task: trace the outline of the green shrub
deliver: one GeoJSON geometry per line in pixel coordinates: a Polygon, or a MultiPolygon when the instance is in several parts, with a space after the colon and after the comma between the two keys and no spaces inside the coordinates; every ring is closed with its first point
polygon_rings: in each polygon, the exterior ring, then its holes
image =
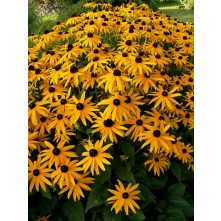
{"type": "Polygon", "coordinates": [[[180,3],[185,6],[183,7],[186,9],[193,9],[194,7],[194,0],[180,0],[180,3]]]}

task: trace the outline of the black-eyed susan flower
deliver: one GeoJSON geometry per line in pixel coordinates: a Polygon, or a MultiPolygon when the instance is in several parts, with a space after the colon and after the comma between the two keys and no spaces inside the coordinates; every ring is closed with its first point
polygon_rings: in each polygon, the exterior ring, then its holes
{"type": "Polygon", "coordinates": [[[125,68],[128,72],[130,74],[133,76],[135,76],[139,74],[141,75],[146,73],[148,74],[152,72],[152,70],[153,66],[157,63],[153,62],[147,58],[140,56],[135,56],[137,57],[133,57],[133,59],[131,59],[126,63],[125,68]]]}
{"type": "Polygon", "coordinates": [[[79,99],[74,96],[72,97],[73,101],[73,104],[66,105],[68,106],[69,113],[71,117],[70,116],[70,120],[71,124],[74,124],[80,119],[82,123],[86,126],[87,124],[86,119],[90,121],[92,123],[93,121],[91,117],[96,117],[96,114],[93,112],[99,111],[99,110],[94,103],[91,102],[92,97],[85,98],[85,96],[86,92],[84,91],[79,99]]]}
{"type": "Polygon", "coordinates": [[[183,143],[180,140],[183,138],[181,137],[177,137],[173,136],[174,138],[174,140],[171,140],[167,141],[167,143],[168,149],[165,150],[165,154],[169,156],[170,157],[174,154],[176,156],[180,155],[179,154],[179,152],[182,145],[183,147],[183,143]]]}
{"type": "Polygon", "coordinates": [[[138,50],[138,44],[134,41],[128,39],[128,40],[121,41],[119,44],[118,50],[120,51],[127,52],[137,52],[138,50]]]}
{"type": "Polygon", "coordinates": [[[170,110],[174,108],[174,104],[180,105],[179,104],[174,98],[175,97],[182,96],[182,94],[178,93],[173,93],[175,92],[177,88],[174,88],[168,92],[167,90],[164,90],[162,86],[159,86],[156,92],[155,92],[150,93],[150,95],[155,97],[150,102],[150,104],[154,102],[155,102],[154,108],[157,108],[160,104],[161,106],[161,110],[164,110],[165,106],[170,110]]]}
{"type": "Polygon", "coordinates": [[[36,138],[38,137],[39,132],[35,132],[31,133],[32,132],[28,131],[28,144],[29,156],[31,155],[30,152],[36,149],[37,149],[38,140],[37,142],[36,138]]]}
{"type": "Polygon", "coordinates": [[[104,171],[105,171],[104,163],[105,164],[109,165],[111,164],[107,159],[107,158],[112,159],[114,158],[109,153],[105,152],[112,144],[108,144],[104,146],[103,145],[103,141],[101,140],[100,142],[98,139],[94,145],[90,140],[88,140],[88,144],[84,145],[84,146],[87,151],[82,153],[82,157],[83,156],[85,157],[77,164],[78,166],[83,165],[84,172],[85,172],[89,169],[93,176],[95,172],[97,175],[100,174],[99,168],[104,171]]]}
{"type": "MultiPolygon", "coordinates": [[[[62,162],[58,168],[51,174],[51,177],[53,181],[53,185],[57,184],[61,189],[62,189],[64,185],[75,185],[75,181],[78,177],[79,179],[81,178],[81,174],[78,172],[83,170],[82,169],[82,168],[77,166],[78,160],[72,160],[69,158],[64,162],[62,162]]],[[[47,164],[46,162],[45,164],[47,164]]]]}
{"type": "Polygon", "coordinates": [[[152,88],[156,89],[157,88],[156,83],[159,81],[163,81],[163,79],[162,77],[158,77],[153,74],[147,73],[145,73],[141,75],[136,75],[132,80],[132,84],[134,84],[140,91],[145,93],[147,94],[152,88]]]}
{"type": "Polygon", "coordinates": [[[144,127],[148,130],[141,134],[140,135],[141,137],[144,142],[144,144],[140,147],[142,148],[149,144],[150,144],[150,152],[158,153],[159,152],[163,149],[168,149],[168,145],[167,145],[166,141],[170,140],[174,140],[174,138],[166,133],[170,126],[168,125],[165,127],[162,126],[158,127],[156,125],[152,126],[151,125],[147,125],[144,127]]]}
{"type": "Polygon", "coordinates": [[[186,101],[187,102],[186,107],[189,107],[191,111],[192,110],[194,109],[194,92],[192,91],[188,91],[190,92],[186,92],[185,102],[186,101]]]}
{"type": "Polygon", "coordinates": [[[75,64],[71,63],[66,66],[66,68],[63,73],[63,78],[62,82],[65,82],[65,85],[63,86],[68,87],[66,86],[70,83],[72,87],[78,87],[79,83],[79,77],[83,74],[84,74],[85,71],[82,69],[76,66],[75,64]]]}
{"type": "Polygon", "coordinates": [[[131,53],[123,52],[117,52],[114,57],[113,59],[115,64],[119,66],[119,67],[124,66],[125,66],[128,61],[133,58],[131,55],[131,53]]]}
{"type": "Polygon", "coordinates": [[[128,82],[132,80],[127,76],[121,68],[115,68],[114,70],[108,67],[106,67],[107,69],[107,73],[103,75],[99,78],[100,81],[98,85],[99,86],[103,84],[106,86],[104,88],[106,93],[108,90],[110,93],[114,93],[115,91],[119,91],[124,92],[127,86],[128,88],[128,82]]]}
{"type": "Polygon", "coordinates": [[[139,139],[141,142],[142,140],[142,138],[140,138],[140,134],[144,132],[145,132],[145,126],[149,125],[149,121],[148,119],[145,115],[141,115],[140,117],[140,113],[136,113],[138,114],[134,116],[133,117],[126,121],[125,120],[125,124],[127,124],[131,125],[129,129],[126,131],[125,136],[129,136],[131,133],[131,140],[132,138],[134,142],[139,139]]]}
{"type": "Polygon", "coordinates": [[[89,47],[91,48],[94,47],[98,44],[101,43],[101,37],[94,33],[90,32],[87,33],[87,34],[80,38],[80,43],[81,41],[80,45],[82,46],[89,47]]]}
{"type": "Polygon", "coordinates": [[[39,186],[41,187],[44,192],[46,192],[46,185],[51,186],[52,186],[52,184],[50,180],[52,169],[48,168],[47,167],[47,163],[41,164],[41,159],[39,156],[37,160],[33,162],[29,159],[28,160],[28,180],[30,181],[29,188],[29,192],[33,192],[32,191],[35,186],[35,188],[39,193],[39,186]]]}
{"type": "Polygon", "coordinates": [[[54,100],[58,100],[60,95],[61,97],[67,90],[67,89],[63,87],[60,83],[56,84],[48,84],[50,83],[45,81],[45,83],[40,86],[40,89],[43,89],[43,94],[42,92],[43,97],[42,101],[48,101],[48,103],[52,103],[54,100]]]}
{"type": "Polygon", "coordinates": [[[73,157],[77,157],[76,153],[73,151],[74,145],[71,145],[65,146],[65,142],[64,141],[60,141],[57,145],[54,145],[47,141],[44,142],[47,148],[48,149],[43,150],[41,154],[40,155],[42,158],[42,162],[47,162],[50,169],[54,164],[56,169],[57,169],[61,163],[65,162],[68,158],[73,157]]]}
{"type": "Polygon", "coordinates": [[[55,129],[56,134],[57,133],[61,133],[61,131],[64,135],[66,133],[66,129],[72,129],[73,127],[69,119],[69,113],[67,111],[63,112],[60,110],[59,109],[56,113],[52,113],[51,116],[51,122],[48,124],[47,129],[49,132],[51,129],[55,129]]]}
{"type": "Polygon", "coordinates": [[[116,214],[123,209],[125,210],[126,215],[129,215],[129,209],[132,210],[133,213],[136,213],[136,209],[140,209],[139,205],[137,204],[135,200],[139,200],[141,199],[137,196],[140,192],[140,191],[136,189],[138,188],[139,184],[132,185],[130,182],[125,189],[123,184],[120,180],[116,180],[118,181],[118,185],[115,185],[116,190],[109,189],[107,190],[115,196],[110,197],[107,199],[108,203],[109,204],[113,204],[111,208],[112,211],[114,209],[116,214]]]}
{"type": "Polygon", "coordinates": [[[130,107],[126,105],[125,101],[126,99],[117,92],[115,93],[107,99],[105,99],[101,101],[97,104],[98,106],[103,105],[108,105],[105,109],[103,113],[103,115],[106,119],[110,118],[114,121],[122,122],[125,118],[127,120],[130,115],[130,107]]]}
{"type": "Polygon", "coordinates": [[[47,133],[49,133],[49,130],[47,129],[48,125],[51,121],[49,117],[41,116],[39,116],[39,121],[37,125],[36,125],[34,129],[35,131],[39,131],[39,134],[43,136],[47,133]]]}
{"type": "Polygon", "coordinates": [[[188,163],[188,161],[189,161],[194,157],[190,154],[194,151],[191,145],[189,144],[185,145],[184,142],[182,146],[181,144],[179,147],[179,155],[177,156],[179,160],[180,159],[182,162],[183,163],[188,163]]]}
{"type": "Polygon", "coordinates": [[[38,101],[36,102],[30,102],[28,112],[28,119],[30,119],[32,124],[35,126],[37,126],[37,123],[38,125],[40,119],[40,115],[46,117],[48,117],[49,111],[45,106],[49,103],[46,101],[38,101]]]}
{"type": "Polygon", "coordinates": [[[165,172],[169,167],[170,166],[170,162],[169,160],[164,153],[156,153],[152,155],[144,164],[145,166],[149,165],[149,167],[148,171],[150,171],[152,168],[154,172],[154,175],[156,175],[160,176],[160,174],[165,172]]]}
{"type": "Polygon", "coordinates": [[[83,199],[85,196],[82,190],[87,191],[91,191],[91,189],[88,184],[93,184],[94,180],[94,178],[92,177],[88,177],[89,173],[90,172],[88,172],[81,175],[81,178],[76,178],[76,180],[75,185],[71,184],[64,187],[59,193],[60,194],[64,193],[64,192],[68,191],[67,197],[69,200],[72,194],[72,196],[74,201],[80,200],[82,196],[83,199]]]}
{"type": "Polygon", "coordinates": [[[135,114],[135,115],[139,113],[140,112],[140,108],[139,105],[143,106],[144,102],[142,102],[142,100],[144,96],[140,96],[139,93],[134,92],[134,88],[130,88],[132,89],[127,93],[123,93],[123,95],[125,98],[124,102],[127,107],[128,105],[128,109],[130,109],[131,113],[135,114]]]}
{"type": "Polygon", "coordinates": [[[91,133],[100,132],[101,136],[101,139],[104,141],[106,141],[108,137],[112,142],[118,143],[117,142],[117,136],[115,135],[118,135],[122,137],[124,137],[124,131],[122,130],[127,130],[127,128],[123,126],[122,127],[122,123],[120,123],[109,118],[109,119],[104,118],[103,113],[100,113],[101,117],[98,117],[97,115],[96,119],[95,117],[94,124],[90,127],[95,128],[91,133]]]}

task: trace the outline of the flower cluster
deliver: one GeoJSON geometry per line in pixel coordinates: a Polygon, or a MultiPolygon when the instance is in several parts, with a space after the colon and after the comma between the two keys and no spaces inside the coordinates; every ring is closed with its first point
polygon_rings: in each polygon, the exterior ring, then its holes
{"type": "MultiPolygon", "coordinates": [[[[187,165],[189,169],[193,169],[193,144],[185,140],[179,132],[185,129],[191,132],[194,128],[194,93],[193,44],[194,37],[192,24],[180,22],[169,16],[153,11],[145,4],[138,6],[134,3],[116,7],[110,5],[91,2],[84,6],[93,9],[78,16],[74,15],[63,23],[58,23],[50,30],[45,30],[44,34],[28,36],[33,46],[28,48],[28,69],[29,95],[28,114],[29,132],[28,136],[29,164],[28,171],[29,191],[41,189],[46,192],[46,187],[52,188],[60,194],[67,192],[67,198],[71,197],[76,201],[84,197],[85,191],[91,191],[91,186],[96,180],[94,178],[111,166],[112,160],[118,156],[110,151],[120,142],[127,140],[138,145],[136,152],[142,151],[146,160],[143,166],[148,167],[147,171],[153,171],[154,175],[159,176],[169,168],[171,159],[175,159],[187,165]]],[[[140,184],[130,183],[125,187],[119,179],[115,190],[106,190],[115,195],[107,199],[108,203],[113,203],[112,209],[117,213],[123,208],[126,214],[129,215],[129,208],[134,214],[140,207],[135,201],[140,199],[137,195],[140,191],[134,191],[140,184]]]]}

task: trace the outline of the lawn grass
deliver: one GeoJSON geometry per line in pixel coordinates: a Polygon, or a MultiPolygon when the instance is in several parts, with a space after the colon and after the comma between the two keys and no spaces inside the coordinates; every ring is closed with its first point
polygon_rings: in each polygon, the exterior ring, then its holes
{"type": "Polygon", "coordinates": [[[181,9],[179,8],[180,4],[178,3],[163,3],[158,6],[159,7],[159,11],[163,13],[173,17],[176,18],[181,21],[186,22],[194,23],[194,9],[188,9],[190,10],[185,9],[181,9]]]}

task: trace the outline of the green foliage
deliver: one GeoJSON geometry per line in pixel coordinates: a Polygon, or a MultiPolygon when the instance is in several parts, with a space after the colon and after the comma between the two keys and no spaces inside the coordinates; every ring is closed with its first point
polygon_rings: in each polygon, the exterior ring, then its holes
{"type": "Polygon", "coordinates": [[[180,3],[185,6],[183,7],[186,9],[194,9],[194,0],[180,0],[180,3]]]}
{"type": "Polygon", "coordinates": [[[65,214],[68,219],[66,220],[69,221],[82,221],[86,220],[84,218],[84,209],[83,209],[81,201],[74,202],[73,200],[69,200],[65,202],[63,207],[64,211],[65,214]]]}

